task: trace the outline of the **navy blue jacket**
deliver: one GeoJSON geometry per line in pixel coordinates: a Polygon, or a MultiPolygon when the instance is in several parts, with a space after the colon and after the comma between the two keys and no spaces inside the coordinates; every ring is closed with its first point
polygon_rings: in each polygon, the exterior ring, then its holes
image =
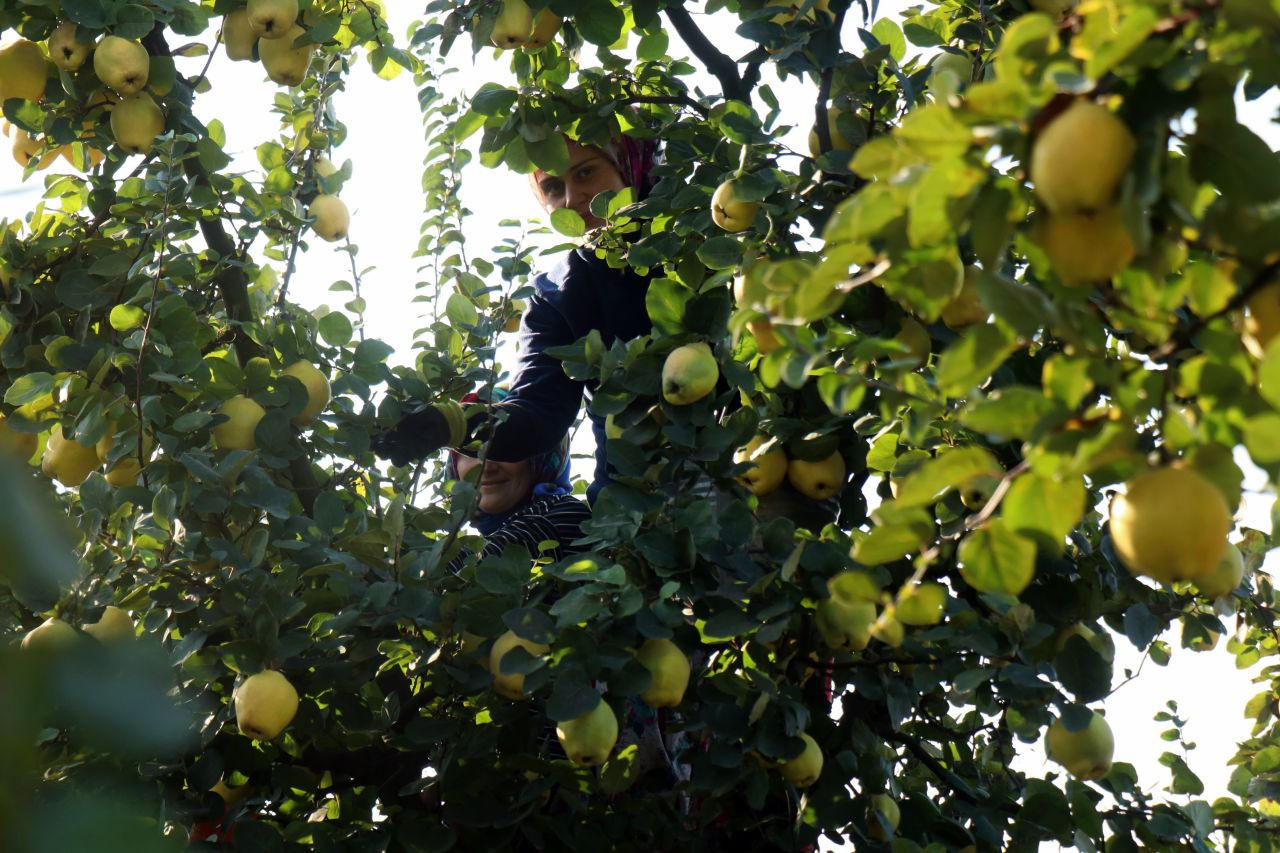
{"type": "MultiPolygon", "coordinates": [[[[606,347],[650,333],[652,326],[644,303],[649,280],[628,269],[613,269],[590,248],[574,249],[550,272],[534,277],[535,290],[521,321],[520,354],[507,397],[497,404],[508,416],[490,439],[488,455],[499,461],[518,461],[553,449],[575,421],[586,386],[566,375],[561,360],[547,354],[548,349],[574,343],[594,329],[598,330],[606,347]]],[[[603,418],[590,415],[596,444],[596,473],[587,494],[591,501],[608,480],[603,418]]]]}

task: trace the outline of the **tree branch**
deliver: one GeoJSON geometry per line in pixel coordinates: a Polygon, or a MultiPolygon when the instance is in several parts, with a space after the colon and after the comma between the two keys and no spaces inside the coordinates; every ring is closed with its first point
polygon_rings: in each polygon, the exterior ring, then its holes
{"type": "Polygon", "coordinates": [[[672,25],[685,43],[720,83],[723,95],[726,100],[737,100],[750,103],[751,89],[738,74],[736,63],[713,44],[694,21],[683,5],[667,6],[665,12],[672,25]]]}

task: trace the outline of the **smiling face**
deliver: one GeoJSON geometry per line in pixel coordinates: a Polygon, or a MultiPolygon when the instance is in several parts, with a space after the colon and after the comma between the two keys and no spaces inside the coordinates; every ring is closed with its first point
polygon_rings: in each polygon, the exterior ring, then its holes
{"type": "MultiPolygon", "coordinates": [[[[532,466],[528,460],[512,463],[508,463],[486,460],[478,482],[480,497],[477,505],[480,511],[493,515],[508,511],[528,498],[534,486],[532,466]]],[[[473,472],[482,464],[479,459],[458,453],[456,457],[456,466],[459,479],[475,481],[473,472]]]]}
{"type": "Polygon", "coordinates": [[[564,175],[554,175],[540,171],[534,173],[533,180],[538,200],[549,213],[564,208],[575,210],[583,219],[588,229],[600,228],[605,223],[590,212],[590,201],[599,193],[607,191],[619,191],[627,185],[614,163],[597,148],[585,146],[568,140],[570,167],[564,175]]]}

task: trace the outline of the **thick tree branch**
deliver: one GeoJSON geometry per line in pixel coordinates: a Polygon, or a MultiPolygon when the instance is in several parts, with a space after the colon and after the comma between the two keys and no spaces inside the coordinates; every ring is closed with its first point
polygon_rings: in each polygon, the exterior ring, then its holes
{"type": "Polygon", "coordinates": [[[732,59],[722,52],[708,39],[683,5],[666,6],[665,12],[672,25],[685,43],[720,83],[725,100],[737,100],[749,103],[751,96],[751,87],[747,86],[737,70],[737,65],[732,59]]]}

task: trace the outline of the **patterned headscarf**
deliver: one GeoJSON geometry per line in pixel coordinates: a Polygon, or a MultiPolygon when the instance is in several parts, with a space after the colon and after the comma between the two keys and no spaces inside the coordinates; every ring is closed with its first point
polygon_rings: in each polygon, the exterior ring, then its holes
{"type": "MultiPolygon", "coordinates": [[[[509,510],[496,515],[477,510],[472,519],[472,523],[481,534],[486,536],[496,530],[512,515],[539,498],[568,494],[572,491],[570,475],[570,437],[567,433],[553,449],[524,460],[532,467],[532,492],[509,510]]],[[[448,479],[459,479],[457,462],[460,452],[455,449],[450,449],[446,466],[448,479]]],[[[464,405],[485,402],[477,393],[468,393],[459,402],[464,405]]],[[[493,402],[498,402],[507,396],[507,389],[499,387],[493,390],[493,402]]]]}
{"type": "Polygon", "coordinates": [[[629,187],[635,188],[637,201],[645,198],[652,189],[656,182],[653,175],[654,168],[659,161],[657,141],[652,139],[637,139],[624,135],[620,135],[611,140],[609,144],[600,150],[611,160],[629,187]]]}

